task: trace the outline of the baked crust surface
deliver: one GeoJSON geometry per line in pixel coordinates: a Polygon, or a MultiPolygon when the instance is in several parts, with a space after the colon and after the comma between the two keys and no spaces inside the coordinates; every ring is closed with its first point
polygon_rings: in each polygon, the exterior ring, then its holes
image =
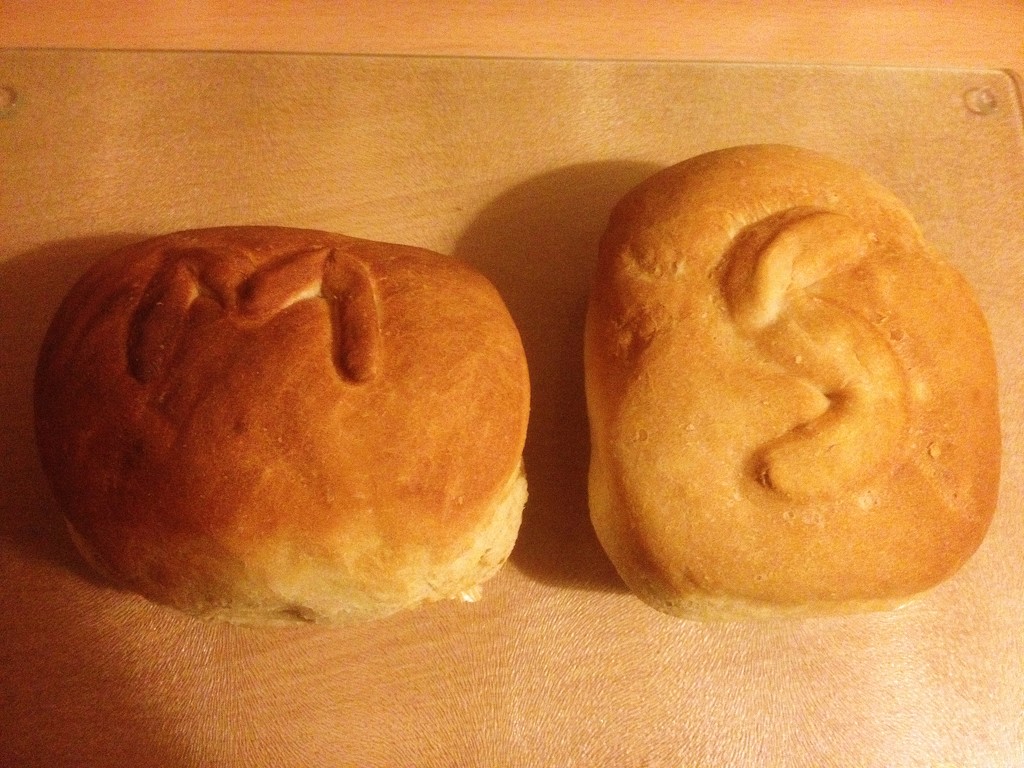
{"type": "Polygon", "coordinates": [[[663,170],[629,193],[615,208],[602,241],[585,331],[586,387],[592,438],[590,512],[598,536],[623,578],[640,597],[667,613],[698,617],[799,615],[856,611],[894,606],[952,575],[979,546],[994,512],[1000,471],[1000,435],[994,355],[986,323],[967,282],[927,244],[903,203],[862,172],[821,154],[788,146],[756,145],[712,152],[663,170]]]}
{"type": "Polygon", "coordinates": [[[225,227],[174,233],[131,246],[97,263],[64,299],[44,343],[36,375],[36,434],[44,466],[79,547],[97,566],[130,589],[192,613],[247,622],[373,618],[427,601],[463,595],[496,572],[514,544],[526,491],[521,461],[529,407],[529,378],[519,334],[500,296],[484,277],[463,263],[425,250],[306,230],[269,227],[225,227]]]}

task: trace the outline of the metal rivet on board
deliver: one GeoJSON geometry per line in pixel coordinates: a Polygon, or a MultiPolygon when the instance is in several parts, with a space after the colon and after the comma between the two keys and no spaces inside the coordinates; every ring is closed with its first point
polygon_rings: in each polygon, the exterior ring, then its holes
{"type": "Polygon", "coordinates": [[[18,100],[18,95],[14,88],[6,85],[0,85],[0,117],[6,116],[13,112],[18,100]]]}
{"type": "Polygon", "coordinates": [[[967,90],[964,94],[964,102],[968,110],[976,114],[985,115],[992,113],[998,108],[998,101],[995,95],[991,89],[987,87],[979,87],[967,90]]]}

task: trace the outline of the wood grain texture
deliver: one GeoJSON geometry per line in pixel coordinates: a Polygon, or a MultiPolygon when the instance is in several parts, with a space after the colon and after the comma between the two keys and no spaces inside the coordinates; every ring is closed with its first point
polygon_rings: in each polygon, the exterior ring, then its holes
{"type": "Polygon", "coordinates": [[[9,0],[0,7],[0,47],[83,47],[87,48],[255,50],[351,53],[782,62],[983,66],[1024,70],[1024,4],[1007,0],[971,0],[967,2],[869,0],[835,1],[683,0],[603,0],[554,3],[472,0],[455,4],[441,0],[349,0],[344,3],[212,0],[186,3],[158,0],[130,3],[102,0],[72,4],[55,0],[9,0]]]}
{"type": "Polygon", "coordinates": [[[322,56],[29,51],[0,53],[0,79],[19,93],[18,106],[0,120],[0,414],[0,707],[0,765],[185,766],[766,766],[889,768],[1024,765],[1024,516],[1024,316],[1020,313],[1024,243],[1024,141],[1018,97],[1005,74],[985,71],[322,56]],[[315,628],[262,632],[195,622],[117,590],[91,575],[73,551],[40,470],[32,432],[31,379],[41,337],[63,292],[94,258],[142,237],[181,228],[241,222],[306,226],[430,248],[470,261],[497,285],[523,334],[534,392],[526,454],[531,496],[513,558],[475,604],[438,604],[373,624],[333,632],[315,628]],[[582,376],[582,319],[597,241],[613,202],[656,168],[714,147],[754,141],[784,141],[835,154],[870,172],[905,200],[931,239],[972,281],[993,329],[1001,376],[1005,454],[1001,508],[981,549],[956,578],[900,612],[819,621],[708,625],[665,618],[625,592],[595,538],[586,510],[587,439],[582,376]],[[984,115],[969,110],[963,93],[987,87],[996,106],[984,115]]]}

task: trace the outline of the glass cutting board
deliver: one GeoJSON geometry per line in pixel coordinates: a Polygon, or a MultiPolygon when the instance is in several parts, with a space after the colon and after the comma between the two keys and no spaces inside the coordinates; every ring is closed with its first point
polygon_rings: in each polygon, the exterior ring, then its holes
{"type": "Polygon", "coordinates": [[[0,643],[0,763],[5,765],[488,766],[1024,766],[1024,311],[1024,140],[1018,91],[1011,75],[991,71],[483,59],[377,58],[310,55],[0,51],[0,643]],[[473,262],[499,287],[520,327],[533,373],[533,406],[526,455],[531,497],[512,560],[474,604],[438,604],[363,627],[256,630],[200,623],[112,588],[88,574],[65,535],[34,454],[30,381],[41,337],[62,294],[96,256],[141,237],[182,228],[244,222],[306,226],[427,247],[473,262]],[[626,592],[597,543],[587,519],[585,483],[588,449],[582,389],[581,325],[596,242],[613,201],[655,169],[713,148],[750,142],[786,142],[828,152],[866,169],[905,200],[928,236],[973,283],[992,327],[1001,374],[1004,456],[1000,507],[981,550],[955,578],[897,612],[832,619],[707,625],[662,616],[626,592]]]}

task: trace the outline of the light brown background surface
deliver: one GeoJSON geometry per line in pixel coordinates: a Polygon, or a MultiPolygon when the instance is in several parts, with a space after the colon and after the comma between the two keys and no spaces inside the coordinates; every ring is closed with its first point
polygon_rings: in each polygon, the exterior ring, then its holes
{"type": "Polygon", "coordinates": [[[1015,0],[712,0],[566,0],[562,2],[523,2],[514,0],[346,0],[337,3],[318,0],[140,0],[129,3],[118,0],[6,0],[0,7],[0,46],[159,49],[205,49],[349,53],[735,61],[983,66],[1024,70],[1024,4],[1015,0]]]}
{"type": "Polygon", "coordinates": [[[19,103],[0,123],[0,223],[0,327],[3,466],[0,471],[0,764],[254,765],[1024,765],[1024,647],[1021,392],[1024,153],[1019,104],[1010,79],[997,72],[557,62],[169,55],[20,54],[0,56],[0,80],[18,89],[19,103]],[[170,228],[242,221],[309,225],[434,247],[476,263],[501,289],[522,329],[533,371],[535,398],[527,455],[532,497],[514,559],[476,605],[439,605],[366,627],[336,631],[305,628],[267,633],[198,624],[113,590],[89,576],[70,549],[39,473],[31,442],[29,383],[38,342],[60,295],[93,257],[121,243],[170,228]],[[833,152],[870,170],[907,200],[930,236],[972,279],[993,326],[1002,377],[1006,456],[1000,511],[982,550],[955,580],[898,613],[820,621],[708,626],[661,617],[624,592],[590,532],[585,510],[586,437],[581,392],[579,333],[594,242],[613,199],[656,167],[719,145],[762,140],[789,141],[833,152]],[[985,116],[966,110],[963,93],[990,87],[998,108],[985,116]]]}

